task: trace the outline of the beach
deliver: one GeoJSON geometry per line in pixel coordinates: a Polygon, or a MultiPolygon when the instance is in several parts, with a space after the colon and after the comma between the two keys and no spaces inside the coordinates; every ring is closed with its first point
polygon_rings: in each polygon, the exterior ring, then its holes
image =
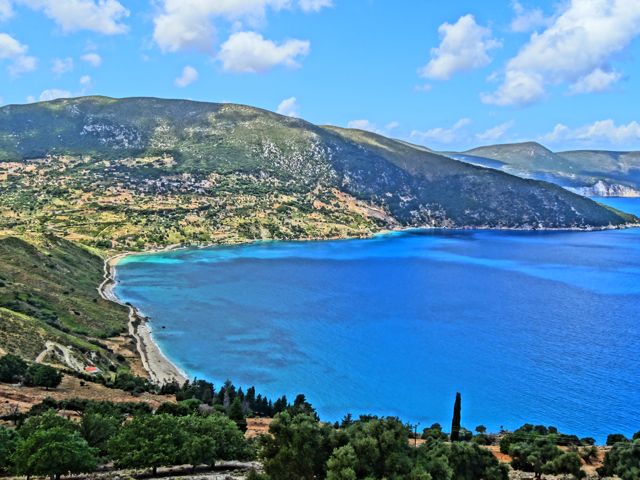
{"type": "Polygon", "coordinates": [[[152,382],[161,385],[166,383],[177,382],[182,385],[189,377],[170,361],[162,352],[152,337],[152,330],[148,320],[135,306],[121,302],[114,293],[116,282],[115,269],[118,262],[128,254],[119,254],[104,260],[104,280],[98,288],[98,292],[103,299],[119,304],[129,309],[129,333],[135,340],[142,363],[152,382]]]}

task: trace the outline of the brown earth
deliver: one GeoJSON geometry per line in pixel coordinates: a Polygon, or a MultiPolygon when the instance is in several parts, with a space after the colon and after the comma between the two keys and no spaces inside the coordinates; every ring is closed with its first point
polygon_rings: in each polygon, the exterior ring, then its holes
{"type": "Polygon", "coordinates": [[[109,388],[97,383],[84,382],[84,387],[78,378],[66,374],[59,388],[47,390],[43,388],[4,384],[0,384],[0,416],[18,412],[25,412],[35,405],[41,403],[45,398],[49,397],[59,401],[74,398],[101,401],[110,401],[115,403],[140,402],[146,402],[154,409],[158,408],[163,402],[175,402],[175,397],[168,395],[157,395],[146,393],[135,396],[125,391],[109,388]]]}

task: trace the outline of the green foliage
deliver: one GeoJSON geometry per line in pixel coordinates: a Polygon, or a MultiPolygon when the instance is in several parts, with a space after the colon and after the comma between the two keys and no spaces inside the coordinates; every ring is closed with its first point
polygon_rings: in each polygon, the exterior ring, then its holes
{"type": "Polygon", "coordinates": [[[625,435],[617,433],[618,434],[611,434],[607,436],[606,443],[607,446],[613,446],[617,444],[618,443],[627,443],[630,441],[629,440],[625,435]]]}
{"type": "Polygon", "coordinates": [[[418,450],[417,465],[430,474],[433,480],[474,480],[478,479],[491,480],[508,480],[508,471],[505,465],[501,465],[491,452],[472,443],[455,442],[453,443],[437,443],[421,446],[418,450]]]}
{"type": "Polygon", "coordinates": [[[215,393],[214,387],[212,383],[202,380],[194,379],[192,383],[188,381],[180,388],[176,392],[176,400],[181,401],[181,400],[196,399],[200,400],[200,402],[212,405],[215,393]]]}
{"type": "MultiPolygon", "coordinates": [[[[0,347],[8,352],[33,361],[45,349],[47,341],[71,347],[75,358],[90,360],[104,371],[112,364],[123,365],[124,361],[120,359],[94,338],[104,338],[125,331],[128,319],[126,308],[100,298],[96,288],[103,280],[103,259],[77,244],[49,235],[37,234],[20,238],[12,237],[0,238],[0,277],[4,286],[0,288],[0,347]]],[[[0,219],[2,214],[0,198],[0,219]]]]}
{"type": "Polygon", "coordinates": [[[115,436],[108,442],[108,451],[110,456],[115,462],[117,466],[127,468],[152,468],[155,473],[157,467],[177,464],[184,440],[185,433],[179,428],[178,417],[162,414],[136,417],[131,422],[126,422],[115,436]]]}
{"type": "Polygon", "coordinates": [[[113,381],[108,383],[107,386],[123,390],[128,392],[137,393],[147,392],[156,390],[156,387],[146,379],[127,372],[121,372],[116,375],[113,381]]]}
{"type": "Polygon", "coordinates": [[[122,423],[122,418],[118,416],[106,415],[87,410],[82,416],[79,426],[79,433],[87,442],[89,446],[95,448],[98,453],[103,457],[107,455],[108,448],[108,443],[112,437],[116,435],[122,423]]]}
{"type": "Polygon", "coordinates": [[[14,456],[16,472],[21,475],[48,475],[55,479],[64,474],[71,473],[86,473],[95,470],[97,463],[95,452],[79,434],[63,427],[54,427],[49,429],[37,430],[19,442],[14,456]]]}
{"type": "Polygon", "coordinates": [[[242,434],[233,421],[221,415],[198,416],[194,415],[180,417],[164,414],[138,416],[130,422],[126,422],[118,432],[108,443],[108,452],[118,467],[133,468],[151,468],[155,471],[157,467],[188,463],[194,466],[205,464],[211,466],[218,460],[241,460],[252,456],[242,434]]]}
{"type": "Polygon", "coordinates": [[[6,427],[0,425],[0,473],[7,473],[13,466],[13,456],[16,449],[19,437],[15,431],[6,427]]]}
{"type": "Polygon", "coordinates": [[[28,369],[28,364],[20,357],[12,354],[8,354],[0,358],[0,382],[10,383],[14,383],[22,380],[28,369]]]}
{"type": "Polygon", "coordinates": [[[599,475],[603,477],[608,477],[616,475],[623,480],[637,480],[640,476],[640,439],[636,439],[631,442],[619,442],[615,443],[611,450],[606,453],[603,466],[597,469],[599,475]]]}
{"type": "Polygon", "coordinates": [[[356,480],[358,477],[355,470],[358,463],[358,459],[354,447],[349,444],[334,450],[327,463],[327,480],[356,480]]]}
{"type": "Polygon", "coordinates": [[[18,432],[23,439],[30,437],[38,431],[49,430],[49,429],[58,428],[73,433],[77,431],[77,425],[66,419],[58,415],[55,410],[49,410],[39,415],[30,417],[19,427],[18,432]]]}
{"type": "Polygon", "coordinates": [[[225,460],[243,460],[251,456],[242,433],[232,420],[221,415],[210,415],[205,417],[191,416],[179,418],[178,427],[184,434],[184,442],[181,447],[179,458],[194,466],[204,464],[212,467],[216,461],[225,460]]]}
{"type": "Polygon", "coordinates": [[[48,390],[50,388],[56,388],[61,383],[63,376],[57,369],[48,365],[40,364],[32,364],[28,368],[24,378],[24,384],[28,386],[44,387],[48,390]]]}
{"type": "Polygon", "coordinates": [[[321,424],[314,416],[303,414],[293,416],[288,412],[282,412],[275,417],[269,428],[270,435],[262,438],[261,456],[263,460],[265,471],[272,480],[288,480],[293,478],[301,480],[312,480],[325,477],[326,463],[333,449],[330,442],[331,432],[330,427],[321,424]]]}
{"type": "MultiPolygon", "coordinates": [[[[377,478],[400,479],[409,474],[412,468],[412,464],[410,456],[411,448],[408,443],[409,431],[407,427],[396,418],[375,418],[356,422],[346,430],[348,441],[347,446],[351,446],[355,455],[356,462],[351,466],[357,478],[377,478]]],[[[344,455],[343,457],[340,467],[344,468],[344,455]]]]}
{"type": "Polygon", "coordinates": [[[448,435],[442,431],[442,426],[438,423],[434,423],[429,427],[424,429],[421,438],[425,440],[429,443],[435,441],[448,441],[448,435]]]}
{"type": "Polygon", "coordinates": [[[460,393],[456,393],[456,397],[454,405],[453,417],[452,418],[452,424],[450,437],[452,442],[458,441],[460,440],[461,418],[461,397],[460,393]]]}

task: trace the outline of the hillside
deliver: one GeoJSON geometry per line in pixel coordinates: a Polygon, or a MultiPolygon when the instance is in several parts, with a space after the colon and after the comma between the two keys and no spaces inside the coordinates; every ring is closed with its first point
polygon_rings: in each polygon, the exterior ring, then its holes
{"type": "MultiPolygon", "coordinates": [[[[124,355],[116,355],[107,344],[110,338],[125,332],[128,319],[127,309],[102,299],[95,288],[102,281],[103,263],[100,257],[71,242],[48,235],[27,240],[13,237],[0,238],[0,352],[18,354],[30,360],[36,359],[82,370],[85,365],[95,365],[104,370],[126,367],[124,355]]],[[[135,346],[130,346],[130,357],[135,355],[135,346]]]]}
{"type": "Polygon", "coordinates": [[[532,178],[552,182],[584,195],[593,196],[640,196],[640,152],[582,151],[553,152],[541,145],[533,142],[525,143],[495,145],[476,148],[462,153],[446,153],[450,157],[473,164],[490,167],[527,178],[532,178]]]}
{"type": "Polygon", "coordinates": [[[260,238],[292,239],[361,236],[389,227],[418,226],[517,228],[561,228],[617,226],[633,219],[549,184],[520,178],[456,161],[422,148],[366,132],[316,126],[304,121],[245,106],[147,98],[113,99],[99,96],[0,108],[0,180],[4,189],[0,199],[0,233],[15,234],[44,231],[102,249],[130,250],[178,244],[245,241],[260,238]]]}

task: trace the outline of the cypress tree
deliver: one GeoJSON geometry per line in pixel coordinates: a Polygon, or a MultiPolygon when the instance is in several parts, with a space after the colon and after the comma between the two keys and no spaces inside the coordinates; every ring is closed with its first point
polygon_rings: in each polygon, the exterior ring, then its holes
{"type": "Polygon", "coordinates": [[[450,438],[452,442],[460,441],[459,440],[461,425],[461,394],[456,392],[456,397],[454,407],[452,422],[451,433],[450,438]]]}

